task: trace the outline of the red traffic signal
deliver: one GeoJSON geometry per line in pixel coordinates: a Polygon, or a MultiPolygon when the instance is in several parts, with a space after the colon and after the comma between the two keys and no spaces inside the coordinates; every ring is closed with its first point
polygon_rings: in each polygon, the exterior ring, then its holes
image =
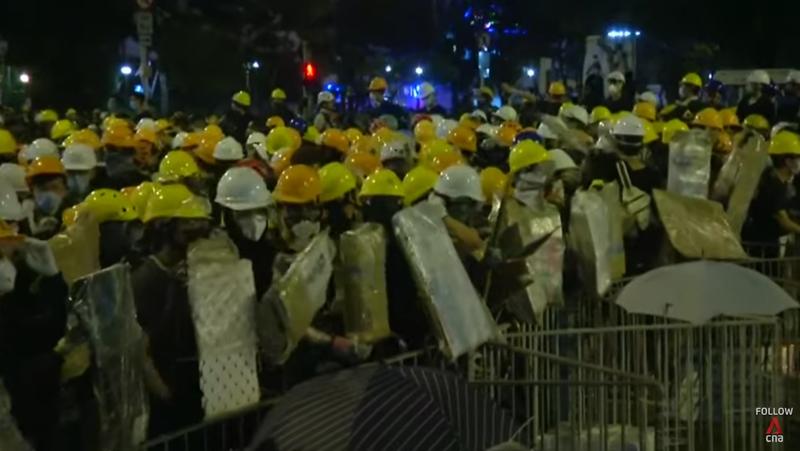
{"type": "Polygon", "coordinates": [[[317,73],[317,69],[313,63],[307,61],[304,65],[303,72],[304,79],[308,81],[312,81],[316,79],[317,73]]]}

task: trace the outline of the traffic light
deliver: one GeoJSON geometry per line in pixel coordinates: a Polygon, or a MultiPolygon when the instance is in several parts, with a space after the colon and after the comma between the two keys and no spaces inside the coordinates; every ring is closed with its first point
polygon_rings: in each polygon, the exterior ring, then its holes
{"type": "Polygon", "coordinates": [[[306,62],[303,67],[303,75],[304,81],[308,83],[316,81],[317,75],[317,69],[314,64],[310,62],[306,62]]]}

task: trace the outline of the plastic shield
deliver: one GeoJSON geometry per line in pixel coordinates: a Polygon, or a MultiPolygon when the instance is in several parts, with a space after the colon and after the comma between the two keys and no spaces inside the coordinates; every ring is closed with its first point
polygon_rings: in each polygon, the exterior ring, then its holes
{"type": "Polygon", "coordinates": [[[100,270],[99,255],[99,225],[92,215],[82,212],[78,217],[75,224],[48,240],[58,267],[61,271],[64,278],[70,285],[80,278],[100,270]]]}
{"type": "Polygon", "coordinates": [[[216,234],[213,238],[195,241],[188,251],[188,291],[197,342],[200,377],[200,386],[203,392],[203,407],[207,418],[233,411],[258,402],[260,395],[257,371],[257,351],[254,315],[255,311],[255,289],[251,261],[239,258],[235,245],[223,234],[216,234]]]}
{"type": "Polygon", "coordinates": [[[439,346],[444,354],[453,359],[473,350],[482,344],[497,336],[497,327],[486,306],[481,300],[467,274],[441,218],[426,214],[426,209],[418,206],[404,209],[393,217],[394,231],[411,269],[418,290],[422,293],[425,307],[433,323],[433,328],[439,341],[439,346]]]}
{"type": "Polygon", "coordinates": [[[570,240],[578,259],[578,266],[581,278],[598,296],[602,296],[611,285],[611,244],[612,240],[611,219],[609,212],[609,208],[600,194],[594,191],[577,191],[572,199],[571,214],[570,240]]]}
{"type": "Polygon", "coordinates": [[[513,293],[509,299],[516,304],[521,303],[525,306],[511,306],[512,311],[529,313],[516,316],[523,321],[530,322],[540,316],[548,305],[563,305],[562,281],[564,246],[560,215],[556,208],[547,204],[536,210],[514,200],[506,201],[505,215],[501,220],[501,230],[498,243],[503,255],[516,255],[520,249],[529,249],[535,243],[541,242],[529,255],[508,262],[504,271],[504,283],[509,293],[513,293]]]}
{"type": "Polygon", "coordinates": [[[380,224],[368,223],[344,233],[340,238],[339,255],[345,294],[343,308],[345,330],[348,336],[360,342],[372,343],[391,335],[388,318],[388,300],[386,292],[385,266],[386,243],[383,228],[380,224]]]}
{"type": "Polygon", "coordinates": [[[97,401],[99,417],[98,449],[119,451],[138,450],[138,445],[145,439],[148,415],[148,403],[142,376],[142,367],[144,359],[144,344],[142,331],[137,321],[128,265],[117,264],[76,281],[71,290],[72,309],[77,315],[91,345],[95,371],[92,372],[94,391],[97,401]]]}
{"type": "Polygon", "coordinates": [[[708,132],[700,130],[691,130],[683,133],[678,133],[670,144],[667,190],[674,193],[690,197],[707,198],[709,190],[710,164],[713,140],[708,132]]]}
{"type": "Polygon", "coordinates": [[[654,190],[654,197],[658,213],[672,246],[684,257],[689,258],[715,259],[719,260],[730,259],[742,259],[747,257],[720,204],[709,200],[683,196],[660,190],[654,190]]]}
{"type": "Polygon", "coordinates": [[[610,271],[612,280],[617,280],[623,277],[626,272],[626,260],[624,244],[623,219],[626,214],[620,200],[621,197],[619,185],[615,182],[604,184],[600,194],[606,204],[609,216],[610,240],[609,247],[610,257],[610,271]]]}
{"type": "Polygon", "coordinates": [[[734,149],[730,157],[721,169],[713,190],[713,198],[728,206],[726,211],[732,229],[739,235],[747,216],[750,204],[754,196],[764,169],[769,163],[766,141],[757,133],[744,132],[736,137],[734,149]]]}

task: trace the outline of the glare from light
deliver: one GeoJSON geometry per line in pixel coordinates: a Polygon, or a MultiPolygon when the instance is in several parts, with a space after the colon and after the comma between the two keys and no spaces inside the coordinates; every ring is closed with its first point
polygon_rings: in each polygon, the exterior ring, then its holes
{"type": "Polygon", "coordinates": [[[120,73],[125,76],[127,76],[131,75],[133,71],[131,67],[127,65],[124,65],[120,67],[120,73]]]}
{"type": "Polygon", "coordinates": [[[423,68],[421,66],[417,66],[415,69],[415,71],[416,75],[421,76],[424,72],[423,68]]]}
{"type": "Polygon", "coordinates": [[[607,37],[610,39],[623,39],[633,37],[637,37],[641,36],[641,31],[634,31],[627,29],[612,29],[607,32],[607,37]]]}
{"type": "Polygon", "coordinates": [[[392,66],[390,65],[386,65],[385,68],[385,72],[387,73],[391,73],[392,71],[392,66]]]}
{"type": "Polygon", "coordinates": [[[24,84],[28,84],[30,81],[30,75],[24,72],[20,74],[19,77],[20,82],[24,84]]]}
{"type": "Polygon", "coordinates": [[[251,68],[255,69],[259,69],[260,67],[260,63],[257,61],[253,61],[251,64],[251,68]]]}
{"type": "Polygon", "coordinates": [[[535,70],[531,68],[526,68],[525,72],[528,77],[530,78],[534,77],[535,73],[535,70]]]}
{"type": "Polygon", "coordinates": [[[633,34],[637,37],[639,37],[641,34],[641,32],[639,31],[637,31],[633,34]]]}
{"type": "Polygon", "coordinates": [[[144,92],[143,86],[140,84],[136,84],[134,87],[134,92],[141,94],[145,93],[144,92]]]}
{"type": "Polygon", "coordinates": [[[713,74],[711,72],[710,74],[709,72],[708,77],[709,80],[713,78],[713,74]]]}

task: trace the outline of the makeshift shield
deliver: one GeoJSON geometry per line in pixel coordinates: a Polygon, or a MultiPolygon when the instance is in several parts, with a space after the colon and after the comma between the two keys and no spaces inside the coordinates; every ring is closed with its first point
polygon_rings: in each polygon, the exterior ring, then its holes
{"type": "Polygon", "coordinates": [[[747,257],[720,204],[709,200],[683,196],[666,191],[654,190],[654,197],[658,213],[671,244],[678,253],[687,258],[696,258],[721,260],[728,259],[741,259],[747,257]]]}
{"type": "Polygon", "coordinates": [[[118,264],[75,281],[71,293],[72,310],[76,313],[80,323],[80,329],[86,336],[91,346],[95,371],[91,372],[99,415],[98,448],[103,450],[130,451],[139,450],[138,445],[145,439],[148,420],[148,404],[143,380],[144,344],[142,331],[136,319],[136,312],[130,278],[130,268],[126,265],[118,264]]]}
{"type": "Polygon", "coordinates": [[[689,130],[691,131],[676,134],[670,145],[667,190],[674,193],[690,197],[707,198],[709,190],[710,165],[713,141],[711,136],[708,132],[700,130],[689,130]]]}
{"type": "Polygon", "coordinates": [[[212,238],[195,241],[190,248],[187,256],[188,274],[188,291],[197,342],[200,377],[200,386],[203,392],[203,405],[206,417],[212,417],[256,403],[260,398],[257,370],[257,353],[254,314],[255,310],[255,288],[251,261],[239,258],[235,245],[224,234],[216,234],[212,238]]]}
{"type": "Polygon", "coordinates": [[[626,272],[626,260],[624,244],[623,218],[626,214],[621,202],[620,186],[615,182],[604,184],[600,194],[606,205],[609,217],[610,241],[609,245],[610,259],[610,275],[613,280],[617,280],[623,277],[626,272]]]}
{"type": "Polygon", "coordinates": [[[444,354],[453,359],[473,350],[498,335],[497,327],[486,306],[481,300],[470,280],[441,218],[436,215],[428,215],[424,207],[416,206],[402,210],[393,217],[394,231],[407,260],[418,289],[422,294],[425,306],[433,323],[433,328],[439,341],[440,348],[444,354]]]}
{"type": "Polygon", "coordinates": [[[51,238],[48,243],[51,248],[58,267],[67,283],[71,285],[78,279],[100,270],[99,255],[99,243],[100,235],[98,222],[89,212],[81,212],[75,223],[64,231],[51,238]]]}
{"type": "Polygon", "coordinates": [[[757,189],[764,168],[768,165],[767,144],[761,135],[755,133],[745,132],[736,137],[733,153],[721,169],[713,190],[713,198],[727,206],[726,213],[732,228],[736,234],[740,234],[748,213],[749,207],[757,189]]]}
{"type": "Polygon", "coordinates": [[[612,280],[611,273],[611,245],[612,241],[611,218],[608,207],[600,194],[594,191],[577,191],[572,199],[571,210],[570,241],[578,259],[578,267],[581,278],[598,296],[602,296],[609,288],[612,280]]]}
{"type": "Polygon", "coordinates": [[[339,260],[341,265],[345,296],[343,306],[345,330],[348,336],[359,342],[372,343],[387,337],[391,334],[388,318],[388,300],[386,292],[386,277],[385,273],[386,241],[383,226],[373,223],[367,223],[347,232],[340,237],[339,260]]]}

